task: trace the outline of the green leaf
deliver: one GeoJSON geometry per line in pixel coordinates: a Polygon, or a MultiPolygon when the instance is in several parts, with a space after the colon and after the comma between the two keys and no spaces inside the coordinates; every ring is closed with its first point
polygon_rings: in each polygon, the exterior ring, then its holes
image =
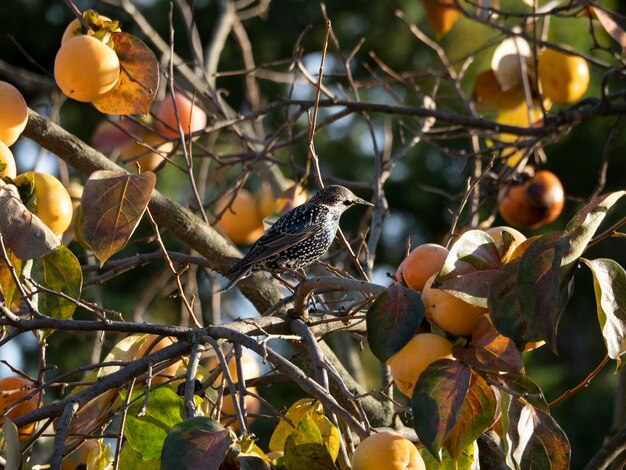
{"type": "Polygon", "coordinates": [[[230,430],[225,429],[215,421],[209,418],[201,417],[195,417],[178,424],[171,429],[162,447],[161,460],[161,469],[166,470],[196,470],[200,469],[207,470],[217,470],[221,465],[234,442],[234,437],[230,430]]]}
{"type": "MultiPolygon", "coordinates": [[[[34,260],[31,273],[32,278],[39,284],[54,291],[62,293],[74,299],[80,299],[83,279],[80,263],[73,253],[66,246],[60,246],[52,252],[44,256],[34,260]]],[[[71,318],[76,308],[76,303],[53,293],[39,292],[37,297],[38,301],[38,310],[43,314],[53,318],[64,319],[71,318]]]]}
{"type": "MultiPolygon", "coordinates": [[[[4,298],[4,302],[7,307],[10,307],[17,291],[17,285],[12,275],[9,267],[5,262],[3,258],[0,258],[0,290],[4,298]]],[[[13,253],[7,249],[8,258],[15,271],[17,278],[21,277],[22,270],[24,266],[24,262],[13,253]]]]}
{"type": "Polygon", "coordinates": [[[561,288],[560,269],[562,258],[569,246],[569,237],[564,237],[562,233],[554,232],[543,236],[533,242],[520,258],[503,266],[495,276],[489,293],[488,306],[492,322],[500,333],[514,340],[518,348],[522,350],[525,343],[544,339],[552,350],[556,350],[556,333],[559,317],[564,306],[564,302],[561,297],[561,288]]]}
{"type": "Polygon", "coordinates": [[[626,272],[618,263],[610,259],[583,260],[582,260],[591,270],[593,275],[597,314],[609,357],[618,361],[618,368],[622,365],[621,357],[626,351],[626,272]]]}
{"type": "Polygon", "coordinates": [[[170,429],[175,425],[183,421],[183,398],[178,396],[170,387],[166,386],[150,390],[148,403],[144,416],[136,417],[143,404],[141,396],[143,391],[139,390],[133,393],[133,398],[140,398],[133,402],[129,408],[125,424],[125,436],[134,450],[140,453],[144,460],[154,460],[160,458],[163,444],[170,429]]]}
{"type": "Polygon", "coordinates": [[[414,416],[414,428],[419,439],[436,458],[440,459],[444,441],[456,423],[470,386],[471,369],[459,361],[455,361],[448,359],[441,359],[429,365],[418,378],[413,395],[411,405],[414,416]]]}
{"type": "Polygon", "coordinates": [[[308,411],[302,418],[292,433],[287,437],[284,448],[287,454],[291,448],[299,445],[313,443],[323,445],[322,436],[320,430],[314,421],[311,411],[308,411]]]}
{"type": "Polygon", "coordinates": [[[567,225],[564,234],[570,237],[570,242],[568,251],[564,254],[562,262],[563,268],[568,276],[572,275],[577,263],[578,258],[582,255],[597,229],[606,216],[610,208],[622,197],[626,194],[623,190],[602,195],[596,198],[588,204],[573,217],[567,225]]]}
{"type": "Polygon", "coordinates": [[[503,265],[497,248],[490,235],[480,230],[470,230],[462,235],[452,246],[443,267],[435,279],[432,286],[448,293],[468,303],[482,307],[487,307],[487,298],[489,289],[498,270],[503,265]]]}
{"type": "Polygon", "coordinates": [[[529,405],[525,405],[521,411],[518,423],[519,439],[513,453],[514,458],[521,468],[554,469],[570,469],[571,448],[566,435],[550,415],[544,411],[536,409],[529,405]]]}
{"type": "Polygon", "coordinates": [[[4,469],[9,470],[15,469],[16,470],[21,468],[22,459],[19,440],[19,432],[17,427],[9,417],[4,417],[0,434],[0,451],[2,451],[1,455],[5,458],[5,465],[4,469]]]}
{"type": "Polygon", "coordinates": [[[486,380],[472,371],[469,389],[460,411],[456,424],[446,439],[445,443],[445,447],[456,461],[470,445],[494,423],[497,406],[497,399],[495,393],[486,380]]]}
{"type": "Polygon", "coordinates": [[[468,344],[462,347],[457,345],[453,346],[453,356],[466,364],[481,370],[514,373],[520,373],[523,368],[523,358],[521,353],[515,346],[514,342],[509,338],[498,333],[489,319],[488,314],[484,314],[477,320],[472,332],[472,337],[468,344]]]}
{"type": "Polygon", "coordinates": [[[161,464],[159,460],[144,460],[141,454],[133,449],[127,442],[122,448],[120,455],[118,468],[123,469],[159,470],[161,469],[161,464]]]}
{"type": "Polygon", "coordinates": [[[320,443],[324,443],[333,461],[338,457],[340,438],[338,429],[332,424],[324,414],[323,406],[317,400],[310,398],[306,398],[296,401],[287,411],[284,418],[280,420],[271,437],[269,447],[270,451],[285,451],[286,442],[293,432],[294,433],[301,420],[306,418],[311,420],[317,428],[321,437],[320,443]]]}
{"type": "Polygon", "coordinates": [[[106,114],[123,115],[138,114],[136,115],[148,114],[158,88],[159,80],[159,71],[158,62],[154,54],[141,40],[125,32],[116,32],[111,35],[114,50],[120,62],[120,75],[115,87],[92,103],[101,112],[106,114]]]}
{"type": "Polygon", "coordinates": [[[491,378],[498,381],[503,384],[504,388],[511,391],[517,395],[523,397],[526,402],[530,403],[534,407],[549,412],[549,407],[540,387],[525,375],[501,375],[495,379],[493,375],[491,378]]]}
{"type": "Polygon", "coordinates": [[[320,444],[311,443],[301,444],[289,449],[280,460],[281,464],[288,470],[333,470],[337,468],[333,460],[328,453],[326,447],[320,444]]]}
{"type": "Polygon", "coordinates": [[[79,230],[82,238],[88,245],[100,261],[101,265],[108,259],[124,247],[132,235],[145,211],[156,182],[156,175],[151,172],[130,175],[125,173],[102,170],[93,173],[85,185],[81,200],[82,214],[79,230]]]}
{"type": "Polygon", "coordinates": [[[476,468],[475,461],[478,461],[478,456],[475,452],[475,444],[473,443],[462,451],[460,455],[455,460],[445,448],[442,449],[440,461],[424,448],[417,449],[424,461],[425,468],[429,470],[471,470],[476,468]]]}
{"type": "Polygon", "coordinates": [[[369,345],[373,353],[381,362],[385,362],[402,348],[413,336],[424,318],[424,306],[418,293],[403,286],[399,283],[395,283],[377,297],[366,313],[367,331],[367,337],[369,345]]]}

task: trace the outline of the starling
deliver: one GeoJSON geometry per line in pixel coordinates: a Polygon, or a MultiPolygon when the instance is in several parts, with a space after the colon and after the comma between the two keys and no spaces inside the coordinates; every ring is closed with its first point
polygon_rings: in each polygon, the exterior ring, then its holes
{"type": "Polygon", "coordinates": [[[337,185],[331,185],[320,190],[306,203],[296,207],[279,218],[254,244],[245,256],[228,270],[227,275],[233,275],[228,283],[222,290],[223,292],[229,289],[239,281],[257,271],[280,272],[301,269],[318,260],[327,250],[333,241],[339,226],[339,218],[345,210],[356,204],[374,205],[358,197],[345,187],[337,185]]]}

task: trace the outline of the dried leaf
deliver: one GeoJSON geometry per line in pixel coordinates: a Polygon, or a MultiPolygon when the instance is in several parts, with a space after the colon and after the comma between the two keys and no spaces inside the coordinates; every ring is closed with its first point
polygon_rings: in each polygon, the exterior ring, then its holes
{"type": "Polygon", "coordinates": [[[602,9],[594,6],[590,6],[588,7],[598,20],[606,32],[614,39],[618,42],[622,49],[622,55],[626,54],[626,34],[624,31],[610,15],[602,9]]]}
{"type": "Polygon", "coordinates": [[[46,255],[61,245],[61,241],[36,215],[32,214],[20,200],[17,189],[14,185],[6,185],[2,182],[0,186],[0,232],[6,246],[19,258],[23,260],[34,259],[46,255]]]}
{"type": "Polygon", "coordinates": [[[141,219],[149,201],[156,182],[156,175],[151,172],[130,175],[125,173],[101,170],[93,173],[85,185],[81,200],[82,214],[79,227],[80,236],[88,245],[100,261],[101,265],[125,246],[141,219]]]}
{"type": "Polygon", "coordinates": [[[120,62],[120,76],[114,88],[92,103],[102,113],[119,115],[140,114],[147,114],[156,95],[159,81],[159,73],[158,62],[153,52],[139,39],[125,32],[112,33],[113,46],[120,62]]]}

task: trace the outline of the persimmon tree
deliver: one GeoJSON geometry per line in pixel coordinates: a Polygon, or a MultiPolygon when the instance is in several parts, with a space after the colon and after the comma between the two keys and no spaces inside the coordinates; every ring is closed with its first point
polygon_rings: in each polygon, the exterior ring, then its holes
{"type": "MultiPolygon", "coordinates": [[[[12,135],[2,156],[0,198],[0,347],[34,334],[38,354],[22,369],[2,357],[15,379],[0,391],[3,411],[0,454],[7,469],[46,461],[52,468],[88,462],[91,468],[351,468],[364,468],[369,459],[393,460],[387,442],[418,468],[570,468],[574,448],[552,410],[583,391],[609,362],[621,370],[626,334],[626,275],[619,259],[625,193],[619,135],[623,127],[626,23],[616,3],[583,1],[510,1],[414,0],[349,14],[350,7],[318,3],[309,27],[263,30],[282,11],[274,3],[218,1],[209,20],[191,2],[155,3],[148,10],[166,21],[161,29],[131,0],[105,0],[84,12],[69,0],[62,5],[69,17],[56,58],[43,76],[9,62],[0,64],[3,77],[26,95],[27,122],[9,123],[16,111],[0,109],[0,136],[12,135]],[[328,184],[342,184],[375,205],[346,218],[330,251],[307,271],[307,278],[258,272],[221,294],[228,269],[276,219],[328,184]],[[573,308],[571,300],[580,290],[594,293],[597,313],[586,311],[603,343],[605,358],[575,387],[551,401],[525,367],[537,347],[559,354],[559,327],[573,308]],[[15,132],[51,154],[65,188],[78,185],[80,195],[42,193],[44,178],[20,161],[25,151],[14,145],[15,132]],[[587,129],[602,129],[592,156],[571,153],[565,165],[598,175],[583,196],[554,162],[557,149],[587,129]],[[71,226],[59,230],[46,216],[62,198],[67,208],[74,197],[71,226]],[[80,138],[64,118],[98,120],[89,138],[80,138]],[[352,460],[360,441],[389,427],[394,431],[352,460]],[[422,170],[433,179],[416,185],[406,177],[422,170]],[[13,159],[12,148],[20,175],[5,171],[13,159]],[[391,39],[379,44],[383,22],[391,39]],[[92,78],[77,74],[89,61],[92,78]],[[281,397],[290,386],[299,400],[281,397]]],[[[623,417],[616,417],[617,430],[584,463],[591,469],[621,462],[626,439],[623,417]]]]}

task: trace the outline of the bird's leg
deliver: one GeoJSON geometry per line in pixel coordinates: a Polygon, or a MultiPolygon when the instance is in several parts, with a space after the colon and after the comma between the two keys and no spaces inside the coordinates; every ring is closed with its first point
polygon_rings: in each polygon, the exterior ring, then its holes
{"type": "Polygon", "coordinates": [[[293,293],[295,291],[296,287],[296,286],[290,283],[286,280],[281,277],[280,274],[276,273],[272,273],[272,276],[281,284],[285,287],[291,292],[293,293]]]}

